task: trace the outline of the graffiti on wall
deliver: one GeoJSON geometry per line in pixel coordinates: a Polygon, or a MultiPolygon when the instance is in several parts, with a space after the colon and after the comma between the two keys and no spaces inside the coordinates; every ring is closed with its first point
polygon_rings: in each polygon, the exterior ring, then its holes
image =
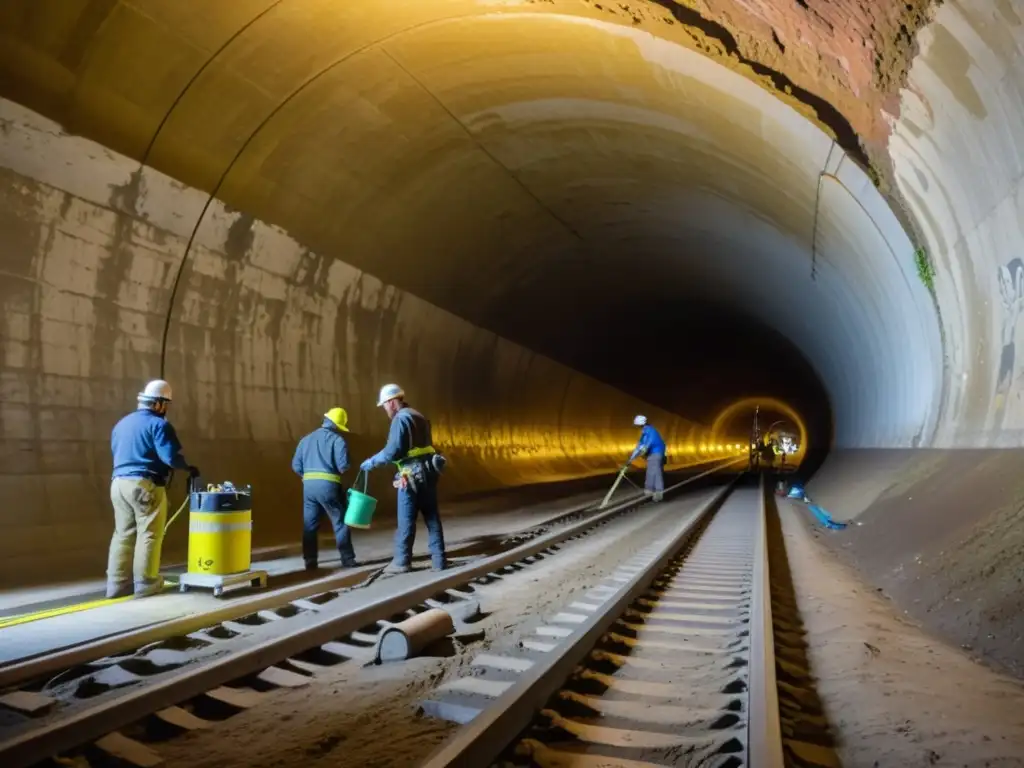
{"type": "Polygon", "coordinates": [[[1008,401],[1014,386],[1015,357],[1017,324],[1024,309],[1024,262],[1019,258],[1015,258],[999,268],[998,275],[999,292],[1003,308],[1001,335],[1001,350],[999,366],[994,395],[993,421],[992,429],[1000,430],[1003,426],[1006,415],[1008,401]]]}

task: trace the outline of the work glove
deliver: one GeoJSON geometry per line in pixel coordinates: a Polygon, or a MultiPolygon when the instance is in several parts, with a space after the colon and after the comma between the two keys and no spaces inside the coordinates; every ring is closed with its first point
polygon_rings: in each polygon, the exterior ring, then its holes
{"type": "Polygon", "coordinates": [[[368,459],[363,461],[360,465],[360,470],[364,472],[370,472],[373,468],[372,460],[368,459]]]}

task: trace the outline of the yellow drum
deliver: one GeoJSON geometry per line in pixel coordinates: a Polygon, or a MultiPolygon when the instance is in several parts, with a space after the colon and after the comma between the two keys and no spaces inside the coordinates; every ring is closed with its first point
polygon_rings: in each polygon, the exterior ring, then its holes
{"type": "Polygon", "coordinates": [[[251,489],[230,489],[192,493],[189,520],[188,569],[189,574],[215,576],[234,574],[248,571],[251,563],[252,515],[251,489]]]}

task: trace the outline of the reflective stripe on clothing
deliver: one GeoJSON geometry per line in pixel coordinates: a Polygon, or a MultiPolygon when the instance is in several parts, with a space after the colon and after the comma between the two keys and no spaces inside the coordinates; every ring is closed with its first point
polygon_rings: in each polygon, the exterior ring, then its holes
{"type": "Polygon", "coordinates": [[[305,472],[302,477],[303,480],[320,480],[332,482],[340,484],[342,480],[340,475],[323,472],[305,472]]]}
{"type": "Polygon", "coordinates": [[[437,450],[432,446],[427,446],[425,447],[413,448],[409,450],[406,456],[402,459],[395,462],[395,463],[401,469],[403,462],[413,459],[435,454],[437,450]]]}

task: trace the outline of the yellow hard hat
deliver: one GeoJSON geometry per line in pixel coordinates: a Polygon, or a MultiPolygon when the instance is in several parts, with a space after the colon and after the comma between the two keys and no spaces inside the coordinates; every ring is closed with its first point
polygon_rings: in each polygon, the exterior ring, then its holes
{"type": "Polygon", "coordinates": [[[340,407],[333,407],[323,415],[335,424],[338,429],[342,431],[349,431],[347,427],[348,416],[346,410],[340,407]]]}

